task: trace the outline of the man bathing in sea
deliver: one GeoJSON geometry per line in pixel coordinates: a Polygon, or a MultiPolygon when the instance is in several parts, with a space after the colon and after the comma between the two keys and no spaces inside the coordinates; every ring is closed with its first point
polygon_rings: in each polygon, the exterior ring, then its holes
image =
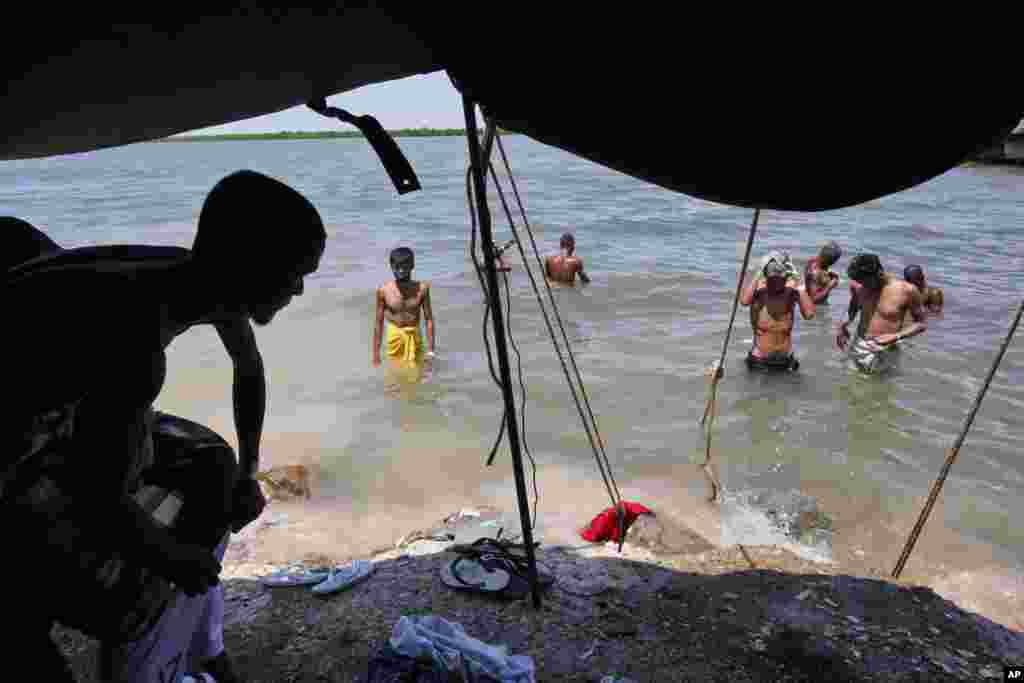
{"type": "Polygon", "coordinates": [[[944,301],[944,296],[941,288],[933,287],[928,286],[923,269],[918,265],[908,265],[904,271],[904,279],[917,287],[922,296],[922,304],[929,313],[939,313],[943,309],[944,301]]]}
{"type": "Polygon", "coordinates": [[[577,275],[584,284],[590,284],[590,277],[585,273],[583,260],[579,257],[574,255],[575,247],[575,239],[571,233],[565,233],[560,240],[560,254],[547,257],[545,261],[545,275],[551,281],[569,285],[573,285],[577,275]]]}
{"type": "Polygon", "coordinates": [[[898,352],[898,344],[901,340],[924,333],[926,326],[921,294],[917,287],[884,272],[876,254],[860,254],[850,261],[847,273],[850,279],[850,301],[847,321],[841,324],[836,339],[837,346],[842,350],[846,349],[850,340],[849,325],[860,312],[857,337],[852,346],[850,355],[858,369],[867,374],[879,373],[891,367],[898,352]],[[913,322],[908,326],[902,325],[908,312],[913,322]]]}
{"type": "Polygon", "coordinates": [[[798,285],[780,252],[772,252],[763,267],[760,277],[755,278],[742,293],[740,301],[745,306],[751,306],[750,317],[754,335],[754,344],[745,361],[750,369],[794,371],[800,367],[792,352],[792,333],[795,322],[794,308],[798,305],[803,318],[809,320],[815,316],[815,305],[804,287],[798,285]]]}
{"type": "Polygon", "coordinates": [[[390,255],[390,263],[395,279],[382,285],[376,292],[376,314],[372,353],[372,362],[375,367],[381,365],[381,345],[383,337],[385,318],[387,322],[387,355],[397,366],[407,366],[418,365],[424,356],[420,325],[421,310],[426,327],[427,345],[426,357],[433,358],[435,349],[435,336],[429,283],[416,281],[411,278],[414,262],[414,252],[405,246],[393,250],[390,255]]]}
{"type": "Polygon", "coordinates": [[[839,275],[829,270],[839,259],[842,254],[841,248],[834,241],[828,243],[821,248],[817,256],[809,260],[805,268],[804,279],[808,293],[815,304],[827,303],[829,294],[839,283],[839,275]]]}

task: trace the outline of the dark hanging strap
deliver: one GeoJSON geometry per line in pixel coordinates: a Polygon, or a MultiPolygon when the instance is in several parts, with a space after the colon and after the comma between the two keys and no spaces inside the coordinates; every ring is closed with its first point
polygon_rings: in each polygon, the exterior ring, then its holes
{"type": "Polygon", "coordinates": [[[400,195],[422,189],[418,179],[411,165],[394,140],[375,118],[369,115],[355,116],[344,110],[328,106],[324,97],[306,104],[309,108],[324,116],[335,118],[356,127],[362,132],[376,152],[397,191],[400,195]]]}

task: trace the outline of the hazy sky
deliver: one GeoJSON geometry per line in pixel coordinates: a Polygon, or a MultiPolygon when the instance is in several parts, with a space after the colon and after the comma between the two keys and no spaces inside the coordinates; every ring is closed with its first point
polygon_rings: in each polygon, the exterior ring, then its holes
{"type": "MultiPolygon", "coordinates": [[[[385,129],[417,128],[421,127],[440,128],[464,128],[464,122],[460,95],[451,83],[444,71],[421,76],[416,76],[367,86],[339,95],[328,98],[329,105],[344,109],[355,115],[369,114],[375,117],[385,129]]],[[[306,107],[302,106],[277,113],[190,132],[225,133],[331,130],[356,130],[350,126],[317,114],[306,107]]]]}

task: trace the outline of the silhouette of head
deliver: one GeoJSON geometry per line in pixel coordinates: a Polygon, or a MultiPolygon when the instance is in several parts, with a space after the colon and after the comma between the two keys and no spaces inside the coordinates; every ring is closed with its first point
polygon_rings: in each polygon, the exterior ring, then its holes
{"type": "Polygon", "coordinates": [[[303,195],[280,181],[250,170],[240,170],[221,179],[209,193],[201,210],[197,233],[192,249],[194,265],[217,285],[217,293],[224,301],[243,306],[255,323],[265,325],[296,296],[303,292],[304,277],[317,269],[326,244],[326,233],[319,213],[303,195]]]}
{"type": "Polygon", "coordinates": [[[0,265],[5,271],[24,262],[43,255],[62,250],[59,246],[44,233],[27,222],[18,218],[10,216],[0,217],[0,265]]]}
{"type": "Polygon", "coordinates": [[[391,251],[389,259],[392,270],[396,280],[402,282],[410,280],[412,271],[415,265],[414,253],[409,247],[399,247],[391,251]]]}
{"type": "Polygon", "coordinates": [[[879,289],[882,285],[882,278],[883,270],[878,256],[874,254],[866,253],[855,256],[851,261],[848,267],[847,274],[850,279],[858,282],[869,289],[879,289]]]}
{"type": "Polygon", "coordinates": [[[778,291],[785,287],[788,271],[784,264],[778,260],[772,258],[763,267],[762,272],[767,286],[770,291],[778,291]]]}
{"type": "Polygon", "coordinates": [[[904,271],[904,279],[923,290],[926,285],[925,276],[922,268],[918,265],[908,265],[904,271]]]}
{"type": "Polygon", "coordinates": [[[837,262],[841,257],[842,251],[839,245],[835,241],[830,241],[822,247],[819,253],[819,262],[822,268],[828,268],[837,262]]]}
{"type": "Polygon", "coordinates": [[[575,247],[575,240],[573,234],[566,232],[560,239],[560,248],[564,249],[570,252],[570,253],[574,251],[575,247]]]}

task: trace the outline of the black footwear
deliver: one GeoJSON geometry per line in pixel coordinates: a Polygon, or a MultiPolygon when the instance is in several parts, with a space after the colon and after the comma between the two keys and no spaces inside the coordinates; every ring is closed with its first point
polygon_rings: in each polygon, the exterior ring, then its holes
{"type": "MultiPolygon", "coordinates": [[[[528,561],[525,554],[525,544],[519,544],[485,537],[477,540],[470,544],[461,544],[452,546],[448,549],[464,557],[490,561],[492,567],[503,569],[515,575],[528,582],[528,561]]],[[[537,574],[538,584],[543,590],[556,583],[554,577],[541,563],[537,561],[537,574]]],[[[539,547],[540,543],[534,543],[534,548],[539,547]]]]}
{"type": "Polygon", "coordinates": [[[219,683],[244,683],[243,679],[235,672],[232,662],[226,651],[217,656],[206,661],[203,668],[205,672],[209,673],[219,683]]]}

